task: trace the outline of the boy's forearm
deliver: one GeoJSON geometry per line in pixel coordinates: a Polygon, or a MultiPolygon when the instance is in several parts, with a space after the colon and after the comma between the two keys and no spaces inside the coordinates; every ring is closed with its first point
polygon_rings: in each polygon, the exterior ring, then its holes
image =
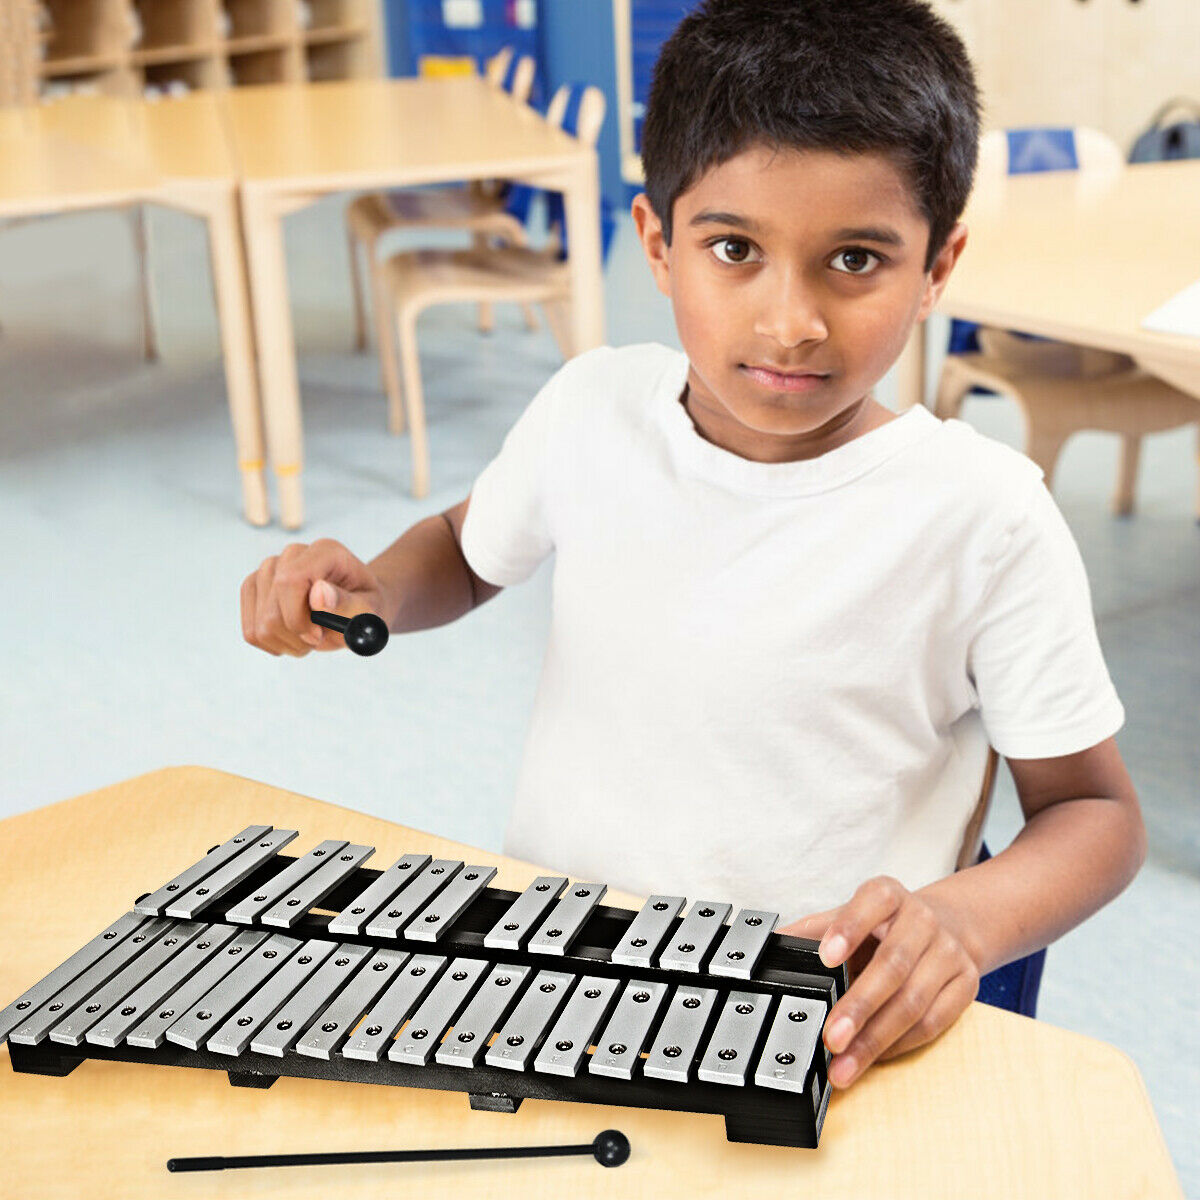
{"type": "Polygon", "coordinates": [[[984,863],[967,868],[916,891],[948,913],[983,974],[1050,944],[1112,900],[1131,882],[1144,860],[1144,832],[1139,812],[1118,799],[1087,799],[1061,800],[1030,817],[1010,847],[984,863]]]}
{"type": "Polygon", "coordinates": [[[383,587],[385,600],[383,616],[392,632],[397,633],[426,629],[451,622],[469,611],[488,596],[478,596],[472,574],[460,550],[453,526],[445,515],[438,514],[415,524],[369,564],[383,587]]]}

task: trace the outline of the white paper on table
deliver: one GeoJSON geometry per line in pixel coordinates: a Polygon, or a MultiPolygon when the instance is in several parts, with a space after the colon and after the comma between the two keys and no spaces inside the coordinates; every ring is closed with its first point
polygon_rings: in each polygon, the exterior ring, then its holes
{"type": "Polygon", "coordinates": [[[1200,338],[1200,280],[1182,290],[1142,320],[1141,327],[1152,331],[1181,334],[1200,338]]]}

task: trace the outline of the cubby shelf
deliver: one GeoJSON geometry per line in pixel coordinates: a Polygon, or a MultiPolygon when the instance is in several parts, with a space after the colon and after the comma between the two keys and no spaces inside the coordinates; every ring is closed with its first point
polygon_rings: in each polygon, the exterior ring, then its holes
{"type": "Polygon", "coordinates": [[[38,90],[43,96],[71,87],[132,96],[182,83],[190,88],[234,86],[240,83],[296,82],[305,80],[374,77],[383,74],[383,0],[162,0],[0,0],[0,4],[28,4],[38,33],[28,41],[38,90]]]}

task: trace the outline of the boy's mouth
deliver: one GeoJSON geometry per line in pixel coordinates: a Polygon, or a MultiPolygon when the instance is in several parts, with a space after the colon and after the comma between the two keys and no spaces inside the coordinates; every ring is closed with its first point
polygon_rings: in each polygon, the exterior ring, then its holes
{"type": "Polygon", "coordinates": [[[810,390],[818,386],[828,378],[828,373],[783,372],[770,368],[740,363],[738,367],[757,383],[773,391],[788,392],[800,392],[810,390]]]}

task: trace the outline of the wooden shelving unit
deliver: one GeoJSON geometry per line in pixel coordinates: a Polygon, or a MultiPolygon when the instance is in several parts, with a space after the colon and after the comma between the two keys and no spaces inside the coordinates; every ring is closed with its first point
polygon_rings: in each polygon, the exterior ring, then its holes
{"type": "Polygon", "coordinates": [[[38,91],[44,98],[66,90],[84,90],[127,96],[179,89],[214,88],[244,84],[371,77],[383,75],[382,0],[0,0],[11,5],[29,4],[40,32],[33,45],[38,91]]]}

